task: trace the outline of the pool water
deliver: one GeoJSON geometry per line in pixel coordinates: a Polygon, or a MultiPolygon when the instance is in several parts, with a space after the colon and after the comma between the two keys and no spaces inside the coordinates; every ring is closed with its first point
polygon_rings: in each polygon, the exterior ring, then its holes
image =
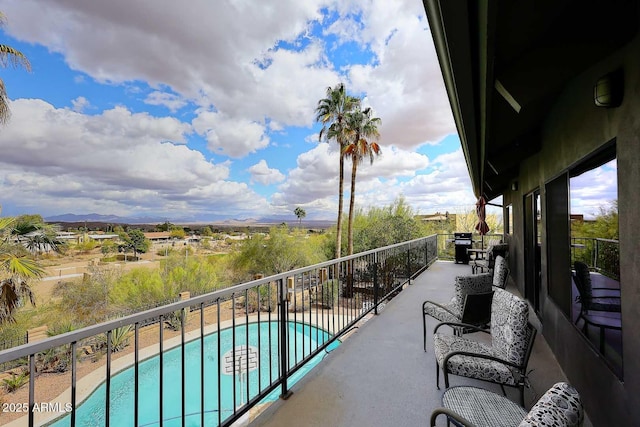
{"type": "MultiPolygon", "coordinates": [[[[205,417],[205,425],[217,425],[220,410],[222,421],[233,413],[234,403],[233,389],[235,381],[236,407],[247,400],[247,376],[249,383],[249,400],[257,395],[259,386],[264,389],[277,378],[279,369],[278,350],[278,322],[261,322],[248,324],[249,346],[258,349],[260,369],[255,369],[241,375],[228,375],[224,373],[220,375],[221,405],[218,409],[218,354],[222,356],[233,348],[233,328],[224,329],[220,331],[221,349],[219,353],[217,332],[204,337],[205,365],[204,369],[205,417]],[[271,343],[269,346],[269,333],[271,333],[271,343]]],[[[170,427],[182,425],[182,394],[181,351],[179,346],[164,352],[163,363],[163,425],[170,427]]],[[[139,363],[139,426],[159,426],[159,357],[155,356],[139,363]]],[[[201,384],[200,339],[185,344],[186,426],[200,426],[201,414],[201,384]]],[[[134,368],[130,367],[113,376],[111,380],[110,426],[133,426],[134,402],[134,368]]],[[[313,326],[289,322],[289,367],[330,339],[331,335],[313,326]]],[[[105,426],[105,401],[106,387],[103,382],[76,410],[76,426],[105,426]]],[[[288,379],[289,385],[293,384],[320,362],[326,353],[321,352],[288,379]]],[[[245,325],[235,327],[235,347],[247,344],[247,329],[245,325]]],[[[70,426],[70,413],[51,425],[57,427],[70,426]]],[[[280,392],[278,388],[262,401],[265,402],[277,400],[280,392]]],[[[336,340],[326,351],[340,344],[336,340]]]]}

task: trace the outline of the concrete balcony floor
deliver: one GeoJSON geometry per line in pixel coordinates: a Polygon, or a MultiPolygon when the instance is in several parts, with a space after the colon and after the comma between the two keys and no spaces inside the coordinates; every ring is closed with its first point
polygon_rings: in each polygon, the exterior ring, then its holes
{"type": "MultiPolygon", "coordinates": [[[[278,400],[252,422],[250,426],[427,426],[433,408],[440,406],[444,383],[441,374],[441,390],[436,388],[432,332],[437,320],[428,317],[427,328],[427,351],[423,351],[422,326],[422,303],[425,299],[444,303],[452,297],[454,276],[471,274],[471,266],[439,261],[415,279],[412,284],[386,305],[379,315],[373,316],[291,389],[293,393],[288,400],[278,400]]],[[[528,409],[553,384],[566,378],[543,337],[539,331],[529,364],[531,387],[525,391],[525,401],[528,409]]],[[[454,376],[450,376],[450,385],[475,385],[501,394],[499,385],[454,376]]],[[[506,387],[507,396],[517,402],[519,398],[517,389],[506,387]]],[[[446,425],[441,415],[439,425],[446,425]]],[[[510,285],[507,290],[517,293],[510,285]]],[[[585,426],[590,426],[589,420],[585,420],[585,426]]]]}

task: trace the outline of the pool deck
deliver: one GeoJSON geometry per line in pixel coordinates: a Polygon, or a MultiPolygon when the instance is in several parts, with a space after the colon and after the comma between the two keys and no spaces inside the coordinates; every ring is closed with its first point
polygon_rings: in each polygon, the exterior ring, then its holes
{"type": "MultiPolygon", "coordinates": [[[[292,394],[287,401],[281,399],[271,405],[251,423],[251,427],[274,427],[300,425],[309,426],[428,426],[432,410],[440,405],[444,385],[438,390],[435,384],[435,361],[430,331],[427,338],[427,352],[423,350],[421,305],[424,300],[446,302],[452,297],[454,276],[471,274],[470,266],[439,261],[415,279],[412,284],[387,304],[384,310],[357,329],[348,340],[328,355],[325,360],[291,388],[292,394]]],[[[538,333],[529,365],[531,387],[524,392],[527,409],[555,382],[567,380],[542,335],[538,333]]],[[[499,385],[452,376],[450,385],[474,385],[500,393],[499,385]]],[[[507,396],[518,402],[518,390],[507,387],[507,396]]],[[[428,317],[427,329],[432,331],[437,321],[428,317]]],[[[592,424],[586,419],[584,425],[588,427],[592,424]]],[[[510,285],[507,290],[518,292],[510,285]]],[[[533,317],[533,323],[540,326],[533,317]]],[[[445,425],[442,419],[439,425],[445,425]]]]}

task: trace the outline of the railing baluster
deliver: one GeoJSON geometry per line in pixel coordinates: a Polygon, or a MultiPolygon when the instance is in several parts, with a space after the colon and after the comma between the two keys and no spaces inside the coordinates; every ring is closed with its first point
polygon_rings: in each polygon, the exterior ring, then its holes
{"type": "Polygon", "coordinates": [[[287,312],[286,285],[284,279],[279,279],[280,295],[280,351],[281,373],[281,393],[280,397],[285,400],[290,397],[291,393],[288,389],[288,369],[289,371],[288,362],[288,344],[287,333],[288,329],[287,312]]]}
{"type": "Polygon", "coordinates": [[[201,399],[200,403],[201,411],[201,426],[204,427],[205,425],[205,354],[204,331],[205,322],[204,319],[204,302],[200,302],[200,374],[201,372],[200,380],[201,388],[200,393],[201,399]]]}
{"type": "Polygon", "coordinates": [[[134,425],[139,425],[139,324],[137,321],[134,326],[134,387],[134,425]]]}
{"type": "Polygon", "coordinates": [[[235,368],[236,364],[236,318],[235,311],[236,303],[235,292],[232,296],[232,355],[233,369],[232,373],[233,381],[233,412],[235,415],[237,406],[236,391],[235,368]]]}
{"type": "Polygon", "coordinates": [[[71,345],[72,370],[71,375],[71,426],[74,427],[76,424],[76,394],[77,368],[76,363],[77,365],[76,348],[77,344],[75,340],[71,345]]]}
{"type": "Polygon", "coordinates": [[[29,358],[29,370],[30,374],[29,377],[29,412],[28,419],[29,427],[34,427],[34,418],[35,410],[34,412],[35,402],[35,366],[36,354],[32,354],[29,358]]]}
{"type": "Polygon", "coordinates": [[[108,427],[110,426],[110,410],[111,370],[111,359],[112,347],[111,343],[112,333],[112,329],[107,332],[107,347],[106,376],[105,389],[106,393],[105,398],[105,425],[108,427]]]}
{"type": "Polygon", "coordinates": [[[222,368],[221,338],[221,327],[220,304],[220,298],[216,299],[217,313],[217,349],[218,371],[218,376],[217,374],[218,382],[218,425],[222,424],[222,411],[223,411],[221,399],[222,392],[221,388],[222,368]]]}
{"type": "Polygon", "coordinates": [[[164,406],[163,401],[164,379],[163,371],[164,359],[164,339],[163,335],[164,325],[164,316],[160,314],[159,321],[159,385],[159,423],[160,427],[162,427],[164,422],[163,417],[163,408],[164,406]]]}
{"type": "Polygon", "coordinates": [[[185,342],[185,334],[186,312],[187,308],[182,308],[180,312],[181,338],[181,393],[182,415],[182,427],[186,427],[186,365],[185,342]]]}
{"type": "MultiPolygon", "coordinates": [[[[249,357],[250,353],[249,344],[249,310],[248,312],[249,307],[248,290],[245,290],[245,318],[246,352],[245,356],[246,364],[246,391],[247,397],[246,402],[249,402],[250,396],[250,389],[249,384],[250,386],[249,375],[249,357]]],[[[256,298],[259,300],[259,293],[256,298]]],[[[242,376],[241,370],[240,368],[240,376],[242,376]]]]}

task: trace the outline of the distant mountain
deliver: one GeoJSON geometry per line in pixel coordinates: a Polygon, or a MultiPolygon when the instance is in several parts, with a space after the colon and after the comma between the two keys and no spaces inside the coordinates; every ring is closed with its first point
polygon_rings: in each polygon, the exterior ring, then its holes
{"type": "Polygon", "coordinates": [[[45,221],[53,223],[58,222],[84,222],[82,221],[90,222],[113,223],[134,224],[138,224],[161,223],[166,221],[166,218],[158,217],[122,217],[115,215],[104,215],[95,213],[87,214],[76,214],[69,213],[65,214],[59,215],[44,218],[45,221]]]}
{"type": "MultiPolygon", "coordinates": [[[[74,223],[78,224],[87,223],[120,224],[159,224],[168,221],[174,224],[215,224],[231,226],[267,226],[285,223],[291,226],[298,225],[298,220],[290,216],[237,219],[216,215],[210,215],[205,218],[178,218],[156,217],[123,217],[115,215],[106,215],[94,213],[86,214],[78,214],[69,213],[65,214],[53,216],[44,218],[46,222],[53,223],[74,223]]],[[[329,227],[335,223],[335,221],[303,219],[301,226],[311,228],[325,228],[329,227]]]]}

